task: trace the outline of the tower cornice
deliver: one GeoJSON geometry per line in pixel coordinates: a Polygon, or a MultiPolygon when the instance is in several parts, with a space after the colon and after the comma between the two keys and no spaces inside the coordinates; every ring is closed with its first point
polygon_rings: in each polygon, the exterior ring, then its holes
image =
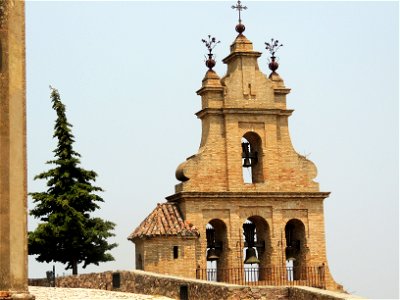
{"type": "Polygon", "coordinates": [[[206,92],[222,92],[224,91],[224,87],[220,86],[213,86],[215,87],[206,86],[201,88],[197,91],[196,92],[197,95],[201,95],[205,93],[206,92]]]}
{"type": "Polygon", "coordinates": [[[290,93],[291,89],[289,88],[274,88],[274,93],[278,95],[285,95],[290,93]]]}
{"type": "Polygon", "coordinates": [[[223,108],[219,109],[215,108],[205,108],[196,113],[196,116],[201,119],[202,118],[206,115],[211,115],[209,114],[218,115],[224,115],[228,114],[245,115],[271,115],[290,116],[294,110],[282,109],[271,109],[249,108],[223,108]]]}
{"type": "Polygon", "coordinates": [[[168,202],[173,202],[183,198],[187,199],[190,198],[199,198],[213,200],[213,199],[230,198],[248,199],[249,198],[260,198],[264,199],[267,198],[272,200],[276,199],[277,200],[288,199],[292,200],[296,198],[315,200],[321,200],[330,196],[330,192],[251,192],[245,191],[247,192],[179,192],[169,196],[165,198],[168,202]]]}
{"type": "Polygon", "coordinates": [[[223,63],[227,64],[235,58],[240,57],[253,57],[257,58],[261,56],[262,54],[261,52],[253,51],[241,51],[237,52],[234,52],[230,53],[227,57],[222,60],[223,62],[223,63]]]}

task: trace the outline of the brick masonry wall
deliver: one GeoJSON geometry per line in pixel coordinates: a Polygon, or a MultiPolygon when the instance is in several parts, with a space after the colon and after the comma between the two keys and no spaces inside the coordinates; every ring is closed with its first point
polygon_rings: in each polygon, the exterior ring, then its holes
{"type": "Polygon", "coordinates": [[[187,239],[179,237],[170,236],[168,237],[158,237],[147,240],[142,249],[142,253],[139,251],[136,252],[137,257],[140,253],[143,258],[144,271],[155,272],[163,274],[175,275],[179,274],[179,276],[193,278],[196,276],[196,247],[197,239],[187,239]],[[178,246],[177,254],[178,254],[177,258],[174,258],[173,248],[178,246]]]}
{"type": "Polygon", "coordinates": [[[298,154],[294,149],[289,135],[288,124],[288,118],[293,110],[286,110],[286,96],[290,91],[280,78],[269,79],[259,70],[257,60],[259,53],[253,51],[253,45],[242,35],[235,40],[233,51],[241,48],[240,52],[231,53],[229,59],[225,60],[228,66],[227,74],[218,82],[218,75],[214,72],[207,72],[198,94],[202,96],[202,110],[196,114],[202,120],[202,136],[201,145],[198,153],[192,156],[179,166],[179,173],[188,179],[177,186],[176,192],[189,192],[208,191],[212,192],[233,191],[278,191],[315,192],[319,191],[319,184],[313,181],[317,174],[317,170],[314,164],[304,156],[298,154]],[[256,184],[243,184],[241,139],[244,135],[254,147],[251,136],[259,138],[261,143],[257,147],[259,158],[257,166],[261,175],[256,184]]]}
{"type": "MultiPolygon", "coordinates": [[[[56,287],[85,288],[111,290],[151,295],[161,295],[176,299],[181,299],[180,293],[182,287],[187,287],[189,299],[203,300],[219,300],[223,299],[232,300],[246,299],[277,300],[329,300],[362,299],[351,295],[312,288],[304,287],[276,287],[272,286],[258,287],[241,286],[210,282],[163,275],[135,270],[137,271],[121,271],[98,273],[84,274],[76,276],[58,277],[56,280],[56,287]],[[120,273],[120,288],[113,288],[113,273],[120,273]]],[[[46,279],[29,279],[29,285],[48,285],[46,279]]]]}
{"type": "MultiPolygon", "coordinates": [[[[323,193],[315,194],[300,193],[294,194],[287,193],[285,197],[266,193],[237,193],[233,194],[223,193],[197,193],[184,193],[176,195],[177,199],[170,199],[178,202],[185,219],[194,224],[200,230],[200,238],[197,247],[198,255],[196,256],[197,264],[202,268],[206,268],[206,225],[212,220],[220,220],[226,228],[223,250],[224,259],[218,263],[220,268],[241,268],[243,263],[242,250],[244,243],[242,232],[243,223],[249,218],[256,217],[269,229],[256,228],[265,234],[264,238],[267,248],[268,255],[266,260],[262,262],[261,267],[285,267],[285,249],[286,245],[285,226],[291,219],[297,219],[304,225],[305,235],[302,242],[303,262],[304,266],[312,267],[325,266],[325,280],[327,289],[338,291],[342,290],[341,286],[336,283],[331,276],[326,258],[325,237],[323,210],[323,199],[327,195],[323,193]]],[[[187,268],[193,268],[193,262],[187,260],[183,262],[187,268]]],[[[147,271],[165,272],[155,268],[147,271]]],[[[169,274],[180,275],[179,273],[174,273],[171,268],[169,274]]],[[[158,249],[162,249],[161,243],[158,249]]]]}

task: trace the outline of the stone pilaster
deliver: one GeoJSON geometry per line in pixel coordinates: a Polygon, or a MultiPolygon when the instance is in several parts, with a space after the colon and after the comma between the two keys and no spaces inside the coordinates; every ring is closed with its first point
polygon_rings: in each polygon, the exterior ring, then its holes
{"type": "Polygon", "coordinates": [[[18,0],[0,0],[0,292],[0,299],[35,299],[28,291],[27,279],[27,193],[26,176],[27,172],[26,161],[26,92],[25,69],[25,20],[24,1],[18,0]]]}

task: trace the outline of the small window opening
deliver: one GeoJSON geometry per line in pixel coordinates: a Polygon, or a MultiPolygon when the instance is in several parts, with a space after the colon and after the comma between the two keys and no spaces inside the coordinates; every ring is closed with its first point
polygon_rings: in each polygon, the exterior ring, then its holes
{"type": "Polygon", "coordinates": [[[174,246],[173,249],[173,258],[176,259],[178,258],[178,253],[179,255],[178,250],[178,246],[174,246]]]}

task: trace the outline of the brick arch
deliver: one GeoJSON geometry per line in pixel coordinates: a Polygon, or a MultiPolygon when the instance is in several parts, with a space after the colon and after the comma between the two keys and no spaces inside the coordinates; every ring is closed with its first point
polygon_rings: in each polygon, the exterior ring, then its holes
{"type": "Polygon", "coordinates": [[[209,224],[215,229],[216,233],[216,238],[218,238],[222,240],[223,238],[227,238],[228,234],[228,228],[226,224],[223,220],[216,218],[215,218],[208,221],[207,225],[209,224]]]}
{"type": "Polygon", "coordinates": [[[271,231],[269,223],[266,219],[259,215],[253,215],[247,219],[256,224],[256,238],[257,242],[264,242],[264,247],[257,247],[258,257],[260,261],[259,268],[259,280],[266,280],[267,278],[268,270],[271,266],[272,247],[271,240],[271,231]]]}
{"type": "Polygon", "coordinates": [[[296,218],[292,218],[287,221],[285,227],[285,236],[286,240],[291,237],[290,236],[290,230],[294,230],[295,231],[291,233],[296,235],[292,237],[297,238],[302,242],[306,242],[306,228],[304,222],[300,219],[296,218]]]}
{"type": "MultiPolygon", "coordinates": [[[[207,223],[206,227],[211,225],[215,231],[215,240],[221,243],[221,248],[216,251],[219,257],[216,263],[216,281],[223,281],[223,269],[227,268],[229,255],[228,250],[228,241],[227,226],[223,220],[217,218],[213,218],[207,223]]],[[[207,257],[207,252],[209,249],[208,247],[205,254],[207,257]]]]}
{"type": "Polygon", "coordinates": [[[295,280],[301,279],[304,272],[301,271],[307,267],[307,258],[306,260],[307,253],[307,249],[306,247],[307,243],[306,232],[306,228],[304,224],[301,220],[296,218],[291,218],[293,219],[288,220],[285,226],[285,236],[286,246],[285,251],[286,259],[290,258],[294,259],[293,265],[294,269],[293,272],[295,280]]]}
{"type": "Polygon", "coordinates": [[[243,135],[243,137],[249,141],[251,143],[260,143],[261,147],[262,145],[262,139],[258,133],[253,131],[246,131],[243,135]]]}
{"type": "MultiPolygon", "coordinates": [[[[264,182],[263,165],[263,140],[258,133],[250,131],[248,131],[242,135],[242,158],[243,158],[244,154],[243,143],[249,143],[250,147],[250,152],[258,158],[254,159],[251,159],[251,183],[260,183],[264,182]]],[[[242,159],[242,163],[243,165],[245,160],[242,159]]]]}
{"type": "Polygon", "coordinates": [[[288,216],[284,216],[282,224],[286,225],[289,221],[293,220],[297,220],[303,224],[305,228],[305,231],[306,237],[310,237],[309,226],[308,212],[302,212],[304,213],[299,213],[291,214],[288,216]]]}

